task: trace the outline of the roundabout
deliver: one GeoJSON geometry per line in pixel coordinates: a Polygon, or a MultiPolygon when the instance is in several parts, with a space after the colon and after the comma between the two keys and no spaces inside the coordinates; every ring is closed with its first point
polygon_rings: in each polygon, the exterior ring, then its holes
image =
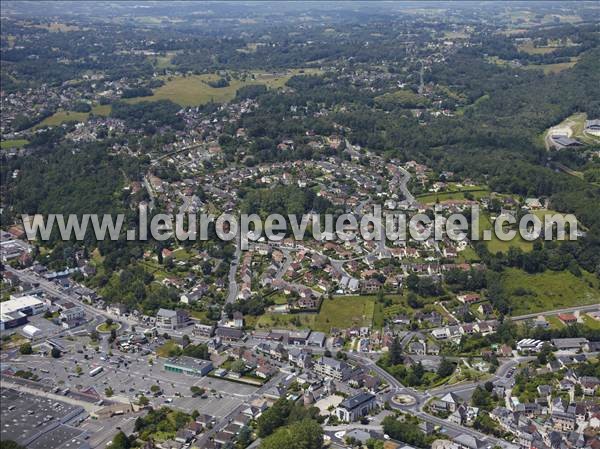
{"type": "Polygon", "coordinates": [[[398,394],[392,397],[392,402],[397,405],[402,406],[411,406],[415,405],[417,401],[416,400],[414,396],[406,394],[398,394]]]}
{"type": "Polygon", "coordinates": [[[100,333],[111,333],[113,330],[118,331],[122,327],[120,323],[116,322],[110,323],[104,322],[96,326],[96,330],[100,333]]]}

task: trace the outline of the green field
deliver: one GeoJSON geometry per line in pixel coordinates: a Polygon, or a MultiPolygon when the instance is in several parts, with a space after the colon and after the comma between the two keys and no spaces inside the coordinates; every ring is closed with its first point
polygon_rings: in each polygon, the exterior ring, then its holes
{"type": "Polygon", "coordinates": [[[590,328],[596,330],[600,330],[600,320],[597,320],[593,318],[588,315],[585,315],[582,317],[585,325],[590,328]]]}
{"type": "Polygon", "coordinates": [[[486,196],[490,194],[490,190],[475,186],[471,188],[462,188],[461,190],[453,191],[449,191],[434,193],[430,193],[419,195],[416,198],[420,203],[425,204],[433,204],[437,201],[452,200],[460,200],[465,199],[465,193],[470,193],[474,199],[478,199],[486,196]]]}
{"type": "Polygon", "coordinates": [[[32,128],[35,130],[47,126],[58,126],[64,123],[71,121],[83,122],[88,120],[91,114],[105,116],[109,115],[110,111],[110,105],[99,105],[92,107],[91,113],[59,110],[51,116],[48,117],[32,128]]]}
{"type": "Polygon", "coordinates": [[[480,234],[481,236],[484,230],[492,230],[492,236],[491,240],[485,242],[489,251],[494,254],[498,252],[502,252],[506,253],[510,247],[517,247],[525,251],[530,251],[533,247],[533,242],[525,241],[518,232],[516,227],[512,230],[517,230],[517,233],[514,239],[507,241],[500,240],[493,231],[493,226],[487,213],[480,213],[479,225],[480,229],[480,234]]]}
{"type": "Polygon", "coordinates": [[[130,103],[135,103],[146,101],[170,100],[183,106],[195,106],[213,101],[220,103],[228,102],[234,98],[238,89],[245,86],[261,84],[271,88],[280,88],[294,75],[319,73],[314,69],[295,69],[282,73],[252,72],[244,81],[237,79],[231,79],[229,86],[218,88],[211,87],[207,82],[218,80],[220,75],[212,74],[181,76],[169,78],[164,85],[154,90],[154,95],[147,97],[139,97],[125,100],[130,103]]]}
{"type": "Polygon", "coordinates": [[[16,139],[12,140],[4,140],[0,142],[0,149],[5,149],[20,148],[28,144],[29,142],[28,140],[24,139],[16,139]]]}
{"type": "Polygon", "coordinates": [[[543,70],[544,74],[554,74],[572,68],[577,62],[577,58],[573,57],[569,62],[550,64],[532,64],[522,67],[527,70],[539,69],[543,70]]]}
{"type": "Polygon", "coordinates": [[[562,47],[535,47],[531,41],[526,43],[518,46],[518,50],[530,54],[545,54],[550,53],[562,47]]]}
{"type": "MultiPolygon", "coordinates": [[[[328,332],[333,328],[338,328],[342,329],[351,327],[372,326],[375,309],[375,296],[339,296],[332,299],[325,299],[318,314],[299,313],[295,314],[279,314],[269,313],[262,315],[257,321],[256,328],[282,328],[286,329],[305,328],[310,328],[317,331],[328,332]]],[[[378,320],[381,320],[380,310],[378,320]]]]}
{"type": "Polygon", "coordinates": [[[503,285],[512,307],[512,315],[520,315],[581,305],[592,304],[600,302],[600,283],[594,275],[584,272],[582,277],[577,277],[567,271],[559,272],[548,271],[535,274],[528,274],[520,270],[511,268],[504,271],[502,275],[503,285]]]}

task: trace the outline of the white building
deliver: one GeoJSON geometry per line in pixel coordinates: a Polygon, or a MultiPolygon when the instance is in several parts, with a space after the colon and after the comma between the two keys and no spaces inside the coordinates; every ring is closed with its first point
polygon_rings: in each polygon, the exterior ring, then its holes
{"type": "Polygon", "coordinates": [[[47,308],[46,303],[38,298],[30,295],[25,295],[0,303],[0,330],[3,330],[21,325],[26,323],[27,319],[26,317],[38,314],[44,312],[47,308]]]}

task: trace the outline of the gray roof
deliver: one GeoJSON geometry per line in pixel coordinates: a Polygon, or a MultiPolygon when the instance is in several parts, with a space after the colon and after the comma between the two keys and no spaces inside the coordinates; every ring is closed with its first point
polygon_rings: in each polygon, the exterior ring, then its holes
{"type": "Polygon", "coordinates": [[[324,341],[326,337],[326,336],[323,332],[319,332],[313,331],[308,339],[308,343],[312,345],[312,343],[321,345],[324,341]]]}
{"type": "Polygon", "coordinates": [[[157,313],[157,317],[159,316],[168,318],[172,318],[176,317],[177,313],[175,310],[160,308],[157,313]]]}
{"type": "Polygon", "coordinates": [[[375,397],[373,394],[362,392],[361,393],[346,399],[339,404],[339,407],[343,408],[347,410],[352,410],[362,405],[375,399],[375,397]]]}
{"type": "Polygon", "coordinates": [[[562,146],[578,146],[582,144],[578,141],[574,139],[570,138],[566,136],[558,135],[560,136],[552,136],[552,140],[556,143],[562,146]]]}

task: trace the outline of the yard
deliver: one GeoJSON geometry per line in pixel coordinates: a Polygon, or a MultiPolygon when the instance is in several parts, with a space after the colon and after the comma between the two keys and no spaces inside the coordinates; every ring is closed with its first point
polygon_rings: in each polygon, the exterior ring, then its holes
{"type": "MultiPolygon", "coordinates": [[[[324,299],[319,314],[302,313],[286,314],[267,313],[259,317],[256,323],[256,328],[272,328],[291,329],[310,328],[317,331],[329,332],[333,327],[342,329],[351,327],[372,326],[375,310],[375,296],[338,296],[331,299],[324,299]]],[[[378,322],[382,322],[381,310],[377,316],[378,322]]]]}
{"type": "Polygon", "coordinates": [[[503,284],[512,307],[512,315],[520,315],[581,305],[592,304],[600,302],[600,282],[591,274],[584,271],[582,277],[577,277],[567,271],[559,272],[548,271],[535,274],[529,274],[517,269],[506,269],[502,274],[503,284]]]}

